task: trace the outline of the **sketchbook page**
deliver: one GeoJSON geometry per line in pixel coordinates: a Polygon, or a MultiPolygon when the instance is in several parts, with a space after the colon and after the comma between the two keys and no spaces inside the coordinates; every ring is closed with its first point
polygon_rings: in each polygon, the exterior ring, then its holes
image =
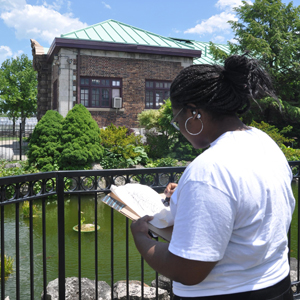
{"type": "Polygon", "coordinates": [[[138,215],[137,215],[135,211],[134,211],[125,203],[117,196],[112,192],[108,194],[108,195],[110,199],[105,199],[104,197],[102,201],[104,202],[116,210],[123,214],[127,217],[132,220],[137,220],[141,217],[138,215]]]}
{"type": "Polygon", "coordinates": [[[162,196],[160,195],[149,186],[136,183],[129,183],[123,186],[111,186],[111,191],[118,197],[137,214],[142,217],[146,215],[153,216],[154,218],[150,223],[154,226],[158,228],[164,228],[173,225],[174,222],[173,217],[170,211],[170,207],[165,207],[162,201],[162,196]]]}

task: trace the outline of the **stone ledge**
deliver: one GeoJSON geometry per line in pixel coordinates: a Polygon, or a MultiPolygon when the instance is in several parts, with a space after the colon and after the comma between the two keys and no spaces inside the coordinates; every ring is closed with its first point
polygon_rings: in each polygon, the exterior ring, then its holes
{"type": "Polygon", "coordinates": [[[125,109],[123,108],[119,109],[111,108],[92,108],[86,107],[88,111],[92,112],[96,111],[111,112],[125,112],[125,109]]]}

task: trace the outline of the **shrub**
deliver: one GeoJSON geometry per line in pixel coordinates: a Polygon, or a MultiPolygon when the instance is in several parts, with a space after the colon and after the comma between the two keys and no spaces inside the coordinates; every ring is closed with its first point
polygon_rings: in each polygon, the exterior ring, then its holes
{"type": "Polygon", "coordinates": [[[125,165],[125,161],[122,155],[111,152],[110,149],[104,148],[104,154],[102,159],[101,159],[100,163],[103,169],[114,169],[121,168],[125,165]]]}
{"type": "Polygon", "coordinates": [[[5,167],[5,166],[8,162],[5,160],[0,160],[0,177],[13,176],[21,175],[26,174],[38,173],[39,171],[36,167],[35,165],[29,165],[29,164],[28,160],[24,161],[18,161],[18,162],[21,166],[22,167],[6,168],[5,167]]]}
{"type": "Polygon", "coordinates": [[[196,149],[187,141],[183,135],[180,135],[177,142],[173,145],[172,150],[172,152],[168,155],[175,158],[176,158],[180,160],[191,161],[193,160],[200,154],[205,150],[201,149],[196,149]]]}
{"type": "Polygon", "coordinates": [[[294,142],[294,140],[295,139],[286,137],[283,135],[288,133],[292,130],[292,126],[289,126],[285,127],[281,130],[280,130],[273,125],[271,125],[262,121],[262,122],[258,123],[254,121],[249,125],[255,127],[263,131],[269,135],[277,144],[280,147],[288,161],[295,161],[300,160],[300,149],[294,149],[287,146],[286,145],[294,142]]]}
{"type": "Polygon", "coordinates": [[[253,122],[249,125],[251,126],[259,129],[263,131],[269,135],[278,145],[280,148],[283,144],[288,143],[290,143],[294,141],[292,138],[288,138],[283,135],[292,130],[292,126],[289,126],[285,127],[281,130],[280,130],[273,125],[271,125],[262,121],[263,122],[258,123],[254,121],[251,121],[253,122]]]}
{"type": "Polygon", "coordinates": [[[147,142],[146,143],[147,148],[147,153],[149,157],[149,158],[156,159],[168,156],[170,153],[170,149],[168,136],[156,134],[155,132],[147,132],[146,135],[147,142]]]}
{"type": "Polygon", "coordinates": [[[35,165],[41,172],[47,171],[51,171],[57,169],[57,165],[60,154],[60,135],[62,128],[63,117],[57,112],[52,110],[48,110],[35,127],[35,128],[30,139],[29,150],[27,154],[29,163],[29,165],[35,165]]]}
{"type": "Polygon", "coordinates": [[[159,110],[154,110],[154,109],[152,110],[145,110],[138,114],[137,119],[138,117],[139,126],[145,128],[146,130],[150,130],[154,128],[155,128],[158,130],[160,130],[161,129],[158,121],[160,117],[161,113],[159,110]]]}
{"type": "Polygon", "coordinates": [[[138,115],[139,125],[149,131],[146,133],[147,143],[148,148],[147,149],[148,156],[153,159],[158,159],[162,157],[170,157],[181,160],[192,160],[203,151],[194,149],[192,145],[188,142],[182,134],[173,127],[170,123],[173,117],[173,114],[171,102],[168,98],[159,110],[152,110],[144,111],[138,115]]]}
{"type": "Polygon", "coordinates": [[[104,169],[117,168],[124,168],[132,166],[138,164],[146,164],[148,157],[146,152],[141,141],[142,137],[139,135],[137,136],[127,128],[125,126],[117,127],[112,124],[104,129],[100,129],[101,144],[105,149],[105,154],[101,161],[101,165],[104,169]]]}
{"type": "MultiPolygon", "coordinates": [[[[7,279],[9,275],[13,272],[13,265],[14,259],[12,257],[4,255],[4,259],[5,273],[4,271],[5,280],[7,279]]],[[[1,278],[1,258],[0,260],[0,280],[1,278]]]]}
{"type": "Polygon", "coordinates": [[[103,148],[100,144],[101,140],[99,135],[100,131],[96,122],[92,117],[89,111],[81,104],[77,104],[68,113],[62,124],[61,139],[61,155],[58,163],[60,169],[67,170],[72,170],[89,168],[91,163],[96,161],[100,161],[103,155],[103,148]]]}
{"type": "Polygon", "coordinates": [[[286,147],[283,143],[280,147],[286,157],[288,161],[299,161],[300,159],[300,149],[295,149],[288,147],[286,147]]]}
{"type": "Polygon", "coordinates": [[[148,163],[146,166],[148,168],[166,167],[173,167],[178,166],[179,163],[178,160],[173,158],[167,157],[168,158],[164,158],[158,159],[148,163]]]}

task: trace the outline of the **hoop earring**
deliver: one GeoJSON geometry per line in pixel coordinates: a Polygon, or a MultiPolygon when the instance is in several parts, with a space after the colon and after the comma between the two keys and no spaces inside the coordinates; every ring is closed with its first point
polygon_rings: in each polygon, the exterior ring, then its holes
{"type": "Polygon", "coordinates": [[[188,118],[185,123],[185,130],[186,130],[188,134],[193,135],[193,136],[198,135],[202,132],[203,128],[203,124],[202,120],[198,117],[197,119],[200,121],[201,121],[202,126],[200,131],[197,133],[191,133],[187,128],[187,124],[189,120],[193,118],[192,116],[188,118]]]}

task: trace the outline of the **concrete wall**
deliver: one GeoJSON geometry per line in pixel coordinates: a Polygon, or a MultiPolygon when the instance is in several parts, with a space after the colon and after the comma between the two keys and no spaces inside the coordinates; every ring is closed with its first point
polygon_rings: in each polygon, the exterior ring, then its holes
{"type": "MultiPolygon", "coordinates": [[[[61,49],[58,54],[58,59],[54,61],[54,63],[52,67],[53,71],[52,82],[52,90],[53,88],[53,84],[55,80],[58,80],[58,98],[57,109],[60,114],[64,117],[67,115],[68,111],[72,109],[74,105],[74,101],[73,94],[73,74],[76,74],[77,66],[76,64],[77,50],[69,49],[61,49]]],[[[75,87],[76,90],[76,84],[75,87]]]]}

